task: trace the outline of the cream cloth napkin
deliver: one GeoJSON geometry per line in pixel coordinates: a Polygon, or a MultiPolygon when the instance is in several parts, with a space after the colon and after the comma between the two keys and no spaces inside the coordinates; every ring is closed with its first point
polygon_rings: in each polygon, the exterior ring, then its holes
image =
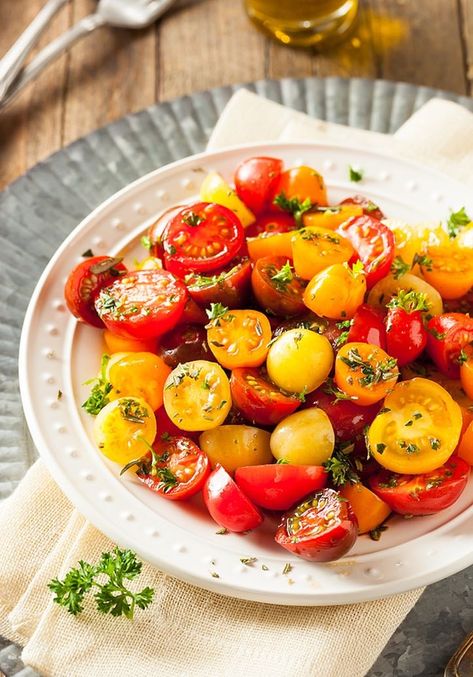
{"type": "MultiPolygon", "coordinates": [[[[103,551],[110,550],[114,545],[76,511],[54,482],[40,460],[29,471],[13,495],[0,507],[0,633],[24,646],[23,660],[42,674],[57,677],[123,677],[147,675],[205,677],[238,675],[284,677],[363,677],[397,627],[422,593],[418,590],[364,604],[317,608],[273,606],[221,597],[179,581],[145,564],[137,585],[155,587],[155,601],[148,611],[138,611],[133,622],[96,613],[92,603],[76,618],[54,603],[46,584],[51,578],[64,575],[80,559],[95,562],[103,551]]],[[[433,100],[411,118],[393,138],[313,120],[241,90],[230,100],[210,140],[209,148],[274,138],[347,141],[387,148],[390,152],[420,159],[471,182],[473,174],[473,115],[453,103],[433,100]]]]}

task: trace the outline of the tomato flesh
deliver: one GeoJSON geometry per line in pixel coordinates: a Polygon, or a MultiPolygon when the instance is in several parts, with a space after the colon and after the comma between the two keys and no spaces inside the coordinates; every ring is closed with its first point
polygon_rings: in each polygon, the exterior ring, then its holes
{"type": "Polygon", "coordinates": [[[325,489],[315,493],[289,512],[284,515],[276,533],[275,539],[277,543],[286,549],[302,558],[312,561],[324,562],[336,560],[346,554],[355,543],[358,531],[356,518],[349,502],[340,500],[340,495],[334,489],[325,489]]]}
{"type": "Polygon", "coordinates": [[[449,507],[457,500],[467,485],[469,473],[469,465],[461,458],[453,456],[441,467],[429,473],[418,475],[403,475],[382,471],[373,475],[369,479],[369,483],[373,491],[390,506],[393,511],[403,515],[425,515],[432,514],[449,507]]]}
{"type": "Polygon", "coordinates": [[[269,157],[253,157],[242,162],[236,169],[234,178],[236,191],[239,197],[254,214],[259,215],[267,206],[273,193],[273,189],[278,181],[283,168],[283,163],[280,159],[269,157]]]}
{"type": "Polygon", "coordinates": [[[323,466],[280,464],[265,465],[242,467],[235,469],[235,481],[245,494],[257,505],[265,509],[279,511],[288,510],[297,502],[312,492],[325,488],[327,481],[327,473],[323,466]]]}
{"type": "Polygon", "coordinates": [[[211,303],[219,303],[229,308],[234,308],[241,307],[247,301],[251,286],[251,263],[247,257],[242,260],[235,262],[222,271],[209,276],[192,273],[185,277],[185,281],[190,295],[195,302],[204,307],[209,307],[211,303]]]}
{"type": "Polygon", "coordinates": [[[301,280],[296,276],[286,257],[273,256],[260,258],[255,263],[251,278],[253,292],[260,306],[275,315],[288,317],[302,314],[307,310],[303,300],[303,294],[305,286],[301,280]],[[281,276],[283,270],[289,270],[288,276],[281,276]]]}
{"type": "Polygon", "coordinates": [[[257,237],[261,235],[268,235],[289,232],[297,228],[294,217],[290,214],[286,213],[273,213],[269,213],[261,214],[255,223],[249,226],[246,230],[247,237],[257,237]]]}
{"type": "Polygon", "coordinates": [[[203,498],[206,506],[211,516],[217,524],[229,531],[237,533],[254,529],[262,523],[263,518],[260,512],[246,496],[222,466],[218,465],[208,478],[203,488],[203,498]]]}
{"type": "Polygon", "coordinates": [[[377,205],[367,198],[363,196],[359,195],[355,195],[345,199],[340,203],[343,205],[353,204],[354,205],[358,205],[363,208],[363,211],[365,215],[374,217],[379,220],[385,219],[385,216],[381,210],[377,205]]]}
{"type": "Polygon", "coordinates": [[[262,425],[275,425],[284,418],[295,411],[300,404],[299,399],[284,394],[275,386],[256,368],[237,368],[232,371],[230,382],[233,404],[237,406],[245,418],[250,421],[262,425]]]}

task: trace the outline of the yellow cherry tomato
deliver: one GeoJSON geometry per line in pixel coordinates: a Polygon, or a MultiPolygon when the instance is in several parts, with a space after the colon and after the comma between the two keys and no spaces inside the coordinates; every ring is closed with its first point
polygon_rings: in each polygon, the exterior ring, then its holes
{"type": "Polygon", "coordinates": [[[228,185],[221,175],[215,172],[210,172],[202,183],[200,190],[200,197],[204,202],[216,203],[228,208],[235,213],[240,220],[243,226],[246,227],[255,222],[255,216],[242,201],[238,196],[235,190],[228,185]]]}
{"type": "Polygon", "coordinates": [[[111,354],[121,352],[125,353],[130,352],[152,352],[156,349],[157,343],[156,339],[152,339],[144,341],[136,339],[131,339],[118,336],[108,330],[104,330],[103,336],[107,351],[111,354]]]}
{"type": "Polygon", "coordinates": [[[358,521],[358,526],[359,534],[367,533],[373,530],[384,522],[391,512],[390,507],[372,491],[360,483],[351,484],[347,482],[339,491],[340,495],[349,501],[358,521]]]}
{"type": "Polygon", "coordinates": [[[340,205],[333,207],[328,207],[321,210],[317,208],[304,213],[302,217],[302,222],[305,227],[319,227],[334,230],[340,225],[349,219],[355,216],[359,216],[363,215],[363,209],[360,205],[348,204],[346,205],[340,205]]]}
{"type": "Polygon", "coordinates": [[[153,353],[147,352],[138,352],[136,353],[129,353],[108,365],[108,379],[113,387],[110,399],[117,397],[134,396],[142,398],[156,411],[163,403],[163,385],[172,370],[160,357],[153,353]]]}
{"type": "Polygon", "coordinates": [[[253,367],[260,366],[264,361],[268,352],[268,344],[271,339],[271,328],[268,318],[263,313],[253,310],[232,310],[223,313],[212,319],[207,327],[207,341],[211,351],[220,364],[226,368],[231,369],[242,367],[253,367]]]}
{"type": "Polygon", "coordinates": [[[384,222],[393,232],[395,240],[395,255],[401,257],[403,261],[410,267],[414,265],[414,259],[418,254],[422,253],[423,248],[427,245],[434,245],[447,244],[449,238],[442,226],[437,223],[408,223],[398,220],[385,219],[384,222]]]}
{"type": "Polygon", "coordinates": [[[329,229],[317,227],[299,229],[292,234],[292,256],[296,274],[303,279],[309,280],[319,272],[333,264],[346,262],[355,254],[350,242],[338,234],[329,229]]]}
{"type": "Polygon", "coordinates": [[[290,463],[298,465],[321,465],[327,461],[333,453],[335,438],[333,427],[327,415],[322,409],[312,407],[294,413],[282,420],[276,427],[271,435],[270,443],[273,456],[279,460],[283,459],[290,463]]]}
{"type": "Polygon", "coordinates": [[[334,358],[333,350],[327,338],[303,327],[289,330],[280,335],[271,346],[268,353],[266,364],[268,374],[271,380],[282,389],[292,393],[309,393],[319,387],[327,378],[332,367],[334,358]]]}
{"type": "Polygon", "coordinates": [[[367,300],[368,304],[378,308],[385,309],[388,301],[402,289],[408,291],[412,291],[424,293],[429,307],[428,311],[430,315],[438,315],[443,313],[443,305],[441,296],[438,291],[424,280],[417,276],[410,273],[407,273],[397,278],[390,274],[376,283],[370,291],[367,300]]]}
{"type": "Polygon", "coordinates": [[[349,319],[353,317],[359,307],[363,303],[366,290],[366,276],[361,272],[357,272],[356,263],[354,268],[350,268],[347,264],[334,264],[315,275],[306,288],[303,295],[303,301],[308,308],[318,315],[332,319],[349,319]]]}
{"type": "Polygon", "coordinates": [[[403,474],[421,474],[431,472],[444,464],[454,451],[458,443],[462,427],[462,418],[460,408],[445,389],[436,383],[420,376],[397,384],[385,400],[383,408],[371,424],[367,436],[367,442],[370,453],[380,465],[389,470],[403,474]]]}
{"type": "Polygon", "coordinates": [[[468,248],[461,248],[455,245],[428,247],[424,250],[427,264],[420,267],[423,278],[439,292],[443,299],[458,299],[467,293],[473,285],[473,250],[468,248]]]}
{"type": "Polygon", "coordinates": [[[232,404],[229,380],[221,366],[213,362],[202,360],[197,360],[178,365],[169,375],[164,385],[164,405],[167,415],[176,426],[183,430],[192,431],[200,431],[214,428],[222,424],[227,416],[232,404]]]}
{"type": "Polygon", "coordinates": [[[108,403],[97,415],[94,422],[93,435],[100,451],[111,460],[124,466],[132,460],[140,458],[148,452],[148,446],[153,443],[156,436],[156,420],[153,410],[145,400],[137,397],[122,397],[108,403]]]}
{"type": "Polygon", "coordinates": [[[335,382],[339,388],[358,404],[368,406],[377,402],[384,398],[390,390],[394,387],[399,375],[396,359],[391,357],[380,347],[361,342],[350,342],[342,346],[338,352],[335,363],[335,382]]]}
{"type": "Polygon", "coordinates": [[[270,447],[270,432],[252,426],[244,425],[222,425],[211,430],[204,431],[199,438],[199,446],[207,455],[213,468],[218,463],[224,467],[227,471],[233,473],[238,467],[271,463],[273,459],[270,447]]]}

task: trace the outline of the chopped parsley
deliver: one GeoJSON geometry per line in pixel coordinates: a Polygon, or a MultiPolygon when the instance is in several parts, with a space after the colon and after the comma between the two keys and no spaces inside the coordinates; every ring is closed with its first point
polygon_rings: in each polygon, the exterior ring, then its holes
{"type": "Polygon", "coordinates": [[[271,279],[275,284],[276,288],[280,291],[284,292],[289,284],[291,283],[294,278],[294,274],[291,265],[288,260],[274,275],[271,275],[271,279]]]}
{"type": "Polygon", "coordinates": [[[351,484],[355,484],[360,481],[360,479],[349,457],[340,446],[337,446],[334,451],[331,457],[323,464],[326,470],[330,475],[332,483],[336,486],[344,486],[347,482],[351,484]]]}
{"type": "Polygon", "coordinates": [[[425,255],[420,254],[416,252],[413,258],[412,265],[413,268],[416,264],[426,269],[427,271],[431,271],[432,269],[432,265],[433,263],[431,258],[425,255]]]}
{"type": "Polygon", "coordinates": [[[353,323],[353,320],[344,320],[336,323],[336,327],[343,330],[341,334],[335,339],[335,347],[338,349],[346,343],[348,339],[349,331],[353,323]]]}
{"type": "Polygon", "coordinates": [[[129,422],[141,425],[145,423],[145,418],[149,417],[148,411],[134,398],[123,398],[119,404],[119,408],[122,418],[129,422]]]}
{"type": "Polygon", "coordinates": [[[94,256],[92,249],[88,248],[82,255],[82,257],[86,258],[90,258],[94,256]]]}
{"type": "Polygon", "coordinates": [[[464,206],[456,212],[451,211],[451,212],[447,221],[447,232],[450,238],[455,238],[458,234],[461,228],[467,225],[471,222],[471,218],[466,212],[464,206]]]}
{"type": "Polygon", "coordinates": [[[387,525],[382,524],[377,527],[369,532],[369,536],[372,540],[377,541],[379,541],[381,537],[382,533],[388,529],[387,525]]]}
{"type": "Polygon", "coordinates": [[[383,361],[373,363],[369,360],[364,360],[361,356],[357,348],[350,348],[346,356],[341,356],[340,360],[352,370],[360,370],[362,375],[359,380],[359,384],[364,387],[375,385],[379,383],[391,380],[396,378],[398,373],[397,368],[397,359],[390,357],[383,361]]]}
{"type": "Polygon", "coordinates": [[[407,291],[403,289],[400,289],[397,294],[393,296],[387,305],[388,308],[393,309],[399,308],[410,314],[417,311],[425,311],[429,310],[429,306],[426,293],[414,291],[407,291]]]}
{"type": "Polygon", "coordinates": [[[461,365],[467,361],[468,361],[468,356],[465,350],[463,349],[462,349],[459,354],[456,361],[461,365]]]}
{"type": "Polygon", "coordinates": [[[219,326],[220,320],[228,311],[228,307],[224,306],[220,303],[210,303],[210,310],[208,309],[205,311],[210,321],[217,326],[219,326]]]}
{"type": "Polygon", "coordinates": [[[240,558],[240,562],[247,566],[252,566],[257,560],[257,558],[255,557],[247,557],[243,558],[240,558]]]}
{"type": "Polygon", "coordinates": [[[350,164],[348,169],[350,181],[357,183],[361,181],[363,181],[362,180],[364,176],[364,171],[360,169],[356,169],[352,166],[350,164]]]}
{"type": "Polygon", "coordinates": [[[293,569],[293,567],[290,563],[286,563],[282,571],[282,574],[285,575],[289,574],[293,569]]]}
{"type": "Polygon", "coordinates": [[[153,245],[152,241],[148,235],[145,235],[141,237],[140,242],[143,247],[149,251],[150,251],[153,245]]]}
{"type": "Polygon", "coordinates": [[[396,256],[391,265],[391,272],[394,278],[398,279],[409,272],[410,268],[409,264],[405,262],[400,255],[396,256]]]}
{"type": "Polygon", "coordinates": [[[302,223],[302,215],[313,207],[312,203],[309,198],[308,198],[301,202],[298,198],[288,198],[283,191],[274,198],[273,203],[274,205],[278,206],[285,211],[293,214],[295,221],[299,227],[302,223]]]}
{"type": "Polygon", "coordinates": [[[95,416],[108,404],[110,400],[108,396],[112,390],[112,385],[106,380],[106,371],[110,356],[106,354],[103,354],[101,360],[101,365],[100,376],[86,383],[94,383],[89,396],[82,406],[88,413],[95,416]]]}
{"type": "Polygon", "coordinates": [[[182,218],[183,223],[192,227],[196,227],[205,221],[205,218],[193,211],[188,211],[182,218]]]}

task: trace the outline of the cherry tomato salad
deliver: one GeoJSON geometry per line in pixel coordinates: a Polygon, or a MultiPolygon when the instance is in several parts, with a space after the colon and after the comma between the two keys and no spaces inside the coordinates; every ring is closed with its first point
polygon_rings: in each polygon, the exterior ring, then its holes
{"type": "MultiPolygon", "coordinates": [[[[91,392],[83,407],[94,419],[94,435],[99,451],[164,499],[183,502],[199,492],[220,533],[255,530],[268,515],[279,517],[275,541],[296,556],[321,563],[345,556],[361,533],[378,540],[393,512],[406,517],[432,514],[451,506],[465,489],[473,459],[473,247],[473,224],[463,208],[449,214],[442,225],[431,226],[390,221],[368,197],[349,195],[339,204],[329,205],[323,176],[314,168],[303,166],[286,168],[278,157],[251,157],[236,167],[232,186],[214,171],[204,178],[198,201],[174,207],[163,214],[142,239],[148,255],[129,270],[120,258],[84,254],[84,259],[70,274],[65,286],[66,305],[77,319],[103,331],[105,348],[98,376],[90,381],[91,392]]],[[[358,182],[363,174],[350,172],[358,182]]]]}

